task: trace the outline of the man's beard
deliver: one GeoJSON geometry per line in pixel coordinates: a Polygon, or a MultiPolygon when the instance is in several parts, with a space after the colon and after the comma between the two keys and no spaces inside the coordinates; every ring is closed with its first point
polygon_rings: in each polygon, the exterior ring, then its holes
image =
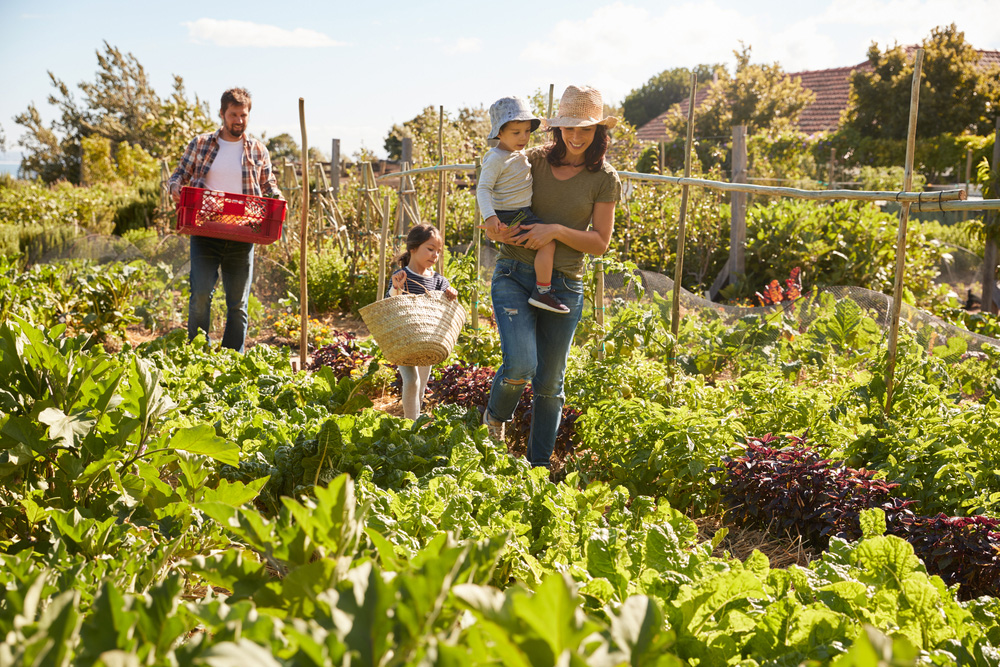
{"type": "Polygon", "coordinates": [[[245,126],[235,126],[231,125],[226,128],[229,134],[237,138],[241,138],[245,130],[245,126]]]}

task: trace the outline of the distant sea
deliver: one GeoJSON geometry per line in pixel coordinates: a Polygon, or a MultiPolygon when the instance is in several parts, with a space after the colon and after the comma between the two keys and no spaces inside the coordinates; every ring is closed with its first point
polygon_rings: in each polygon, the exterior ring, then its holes
{"type": "Polygon", "coordinates": [[[0,162],[0,174],[6,174],[8,173],[16,177],[20,166],[19,162],[16,163],[0,162]]]}

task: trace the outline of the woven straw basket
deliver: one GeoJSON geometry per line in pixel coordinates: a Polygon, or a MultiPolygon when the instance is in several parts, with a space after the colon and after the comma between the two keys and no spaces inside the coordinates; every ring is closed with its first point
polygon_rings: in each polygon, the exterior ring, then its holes
{"type": "Polygon", "coordinates": [[[360,315],[378,344],[384,356],[390,363],[409,366],[421,366],[434,365],[443,361],[450,355],[466,318],[466,313],[456,300],[448,299],[442,291],[431,291],[420,295],[406,294],[382,299],[360,309],[360,315]]]}

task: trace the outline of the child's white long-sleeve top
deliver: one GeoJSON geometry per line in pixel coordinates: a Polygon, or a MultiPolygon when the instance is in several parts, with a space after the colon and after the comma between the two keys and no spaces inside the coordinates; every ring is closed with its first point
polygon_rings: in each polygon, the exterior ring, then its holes
{"type": "Polygon", "coordinates": [[[477,183],[477,199],[483,220],[496,214],[496,210],[514,210],[531,206],[532,180],[530,165],[524,151],[512,152],[493,147],[485,154],[481,167],[480,177],[477,183]]]}

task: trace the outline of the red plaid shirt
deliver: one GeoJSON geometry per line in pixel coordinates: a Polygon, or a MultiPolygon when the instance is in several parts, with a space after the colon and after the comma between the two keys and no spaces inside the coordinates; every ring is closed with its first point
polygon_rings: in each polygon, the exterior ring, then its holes
{"type": "MultiPolygon", "coordinates": [[[[207,175],[219,151],[219,141],[220,129],[214,132],[198,135],[188,145],[177,167],[169,179],[169,186],[171,193],[185,185],[205,189],[207,175]]],[[[242,167],[242,194],[260,196],[273,194],[283,199],[272,170],[272,166],[266,146],[259,140],[249,135],[244,135],[242,167]]]]}

